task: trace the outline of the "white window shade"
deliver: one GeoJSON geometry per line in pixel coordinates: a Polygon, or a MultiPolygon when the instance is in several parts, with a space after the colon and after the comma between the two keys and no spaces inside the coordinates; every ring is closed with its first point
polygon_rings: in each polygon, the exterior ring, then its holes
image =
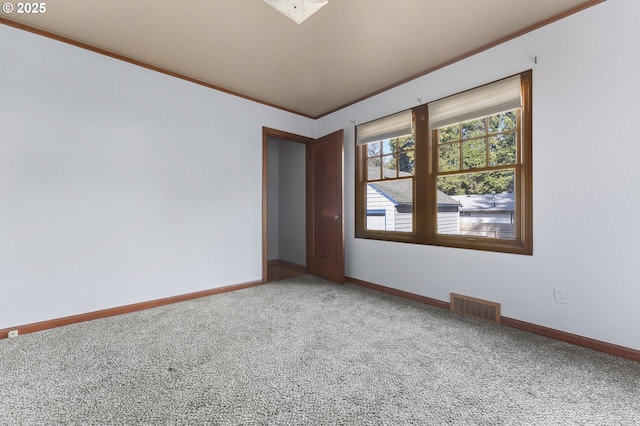
{"type": "Polygon", "coordinates": [[[362,145],[387,139],[395,138],[411,134],[412,130],[412,111],[409,110],[399,113],[366,123],[360,125],[356,127],[356,145],[362,145]]]}
{"type": "Polygon", "coordinates": [[[521,88],[520,75],[508,78],[436,101],[429,104],[429,128],[435,129],[474,119],[512,110],[521,107],[521,88]]]}

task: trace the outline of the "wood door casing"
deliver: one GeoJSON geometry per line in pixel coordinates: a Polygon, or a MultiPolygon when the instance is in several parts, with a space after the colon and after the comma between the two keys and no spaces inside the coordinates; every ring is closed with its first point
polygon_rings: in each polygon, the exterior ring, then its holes
{"type": "Polygon", "coordinates": [[[309,273],[338,283],[344,283],[344,210],[343,187],[344,182],[343,171],[343,148],[344,130],[339,130],[307,144],[307,267],[309,273]]]}

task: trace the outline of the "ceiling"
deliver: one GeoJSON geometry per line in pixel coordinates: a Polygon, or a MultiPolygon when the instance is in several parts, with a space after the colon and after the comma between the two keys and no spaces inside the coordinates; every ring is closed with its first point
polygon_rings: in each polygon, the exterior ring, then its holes
{"type": "Polygon", "coordinates": [[[310,117],[318,117],[428,72],[523,32],[598,3],[603,0],[332,0],[299,26],[262,0],[54,0],[46,3],[46,12],[41,14],[0,13],[0,23],[16,22],[29,25],[86,47],[97,47],[146,66],[310,117]]]}

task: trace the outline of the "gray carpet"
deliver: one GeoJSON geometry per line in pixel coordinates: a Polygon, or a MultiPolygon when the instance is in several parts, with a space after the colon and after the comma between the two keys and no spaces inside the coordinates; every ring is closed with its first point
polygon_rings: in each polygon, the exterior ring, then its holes
{"type": "Polygon", "coordinates": [[[124,315],[41,332],[0,341],[0,423],[11,425],[88,424],[140,424],[303,425],[410,424],[517,425],[567,424],[640,425],[640,364],[441,310],[350,285],[341,286],[308,276],[299,278],[124,315]]]}

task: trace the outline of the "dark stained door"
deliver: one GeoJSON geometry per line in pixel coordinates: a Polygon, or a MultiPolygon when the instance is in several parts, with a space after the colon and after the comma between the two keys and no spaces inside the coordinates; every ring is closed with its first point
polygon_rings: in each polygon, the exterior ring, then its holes
{"type": "Polygon", "coordinates": [[[307,160],[307,267],[309,273],[338,283],[344,283],[344,260],[343,175],[343,141],[344,131],[340,130],[309,143],[306,150],[307,160]]]}

